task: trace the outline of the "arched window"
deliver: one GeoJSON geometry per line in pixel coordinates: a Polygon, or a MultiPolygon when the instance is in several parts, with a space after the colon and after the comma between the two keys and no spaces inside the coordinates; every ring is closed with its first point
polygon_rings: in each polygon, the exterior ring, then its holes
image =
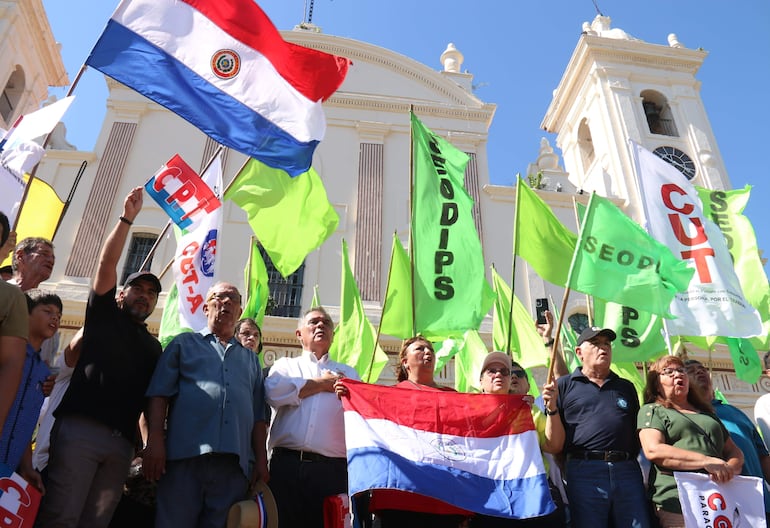
{"type": "MultiPolygon", "coordinates": [[[[125,261],[121,277],[120,284],[124,284],[127,277],[132,273],[138,271],[158,237],[156,234],[148,233],[134,233],[131,239],[128,252],[125,261]]],[[[152,263],[152,259],[150,259],[144,269],[149,270],[152,263]]]]}
{"type": "Polygon", "coordinates": [[[266,251],[260,243],[259,248],[267,270],[269,294],[268,303],[266,310],[266,315],[295,318],[301,315],[304,272],[305,262],[292,274],[285,279],[276,268],[266,251]]]}
{"type": "Polygon", "coordinates": [[[24,92],[25,86],[25,75],[21,66],[17,66],[9,78],[0,97],[0,115],[8,126],[10,127],[24,92]]]}
{"type": "Polygon", "coordinates": [[[578,144],[583,164],[584,171],[587,171],[595,158],[595,152],[591,132],[586,117],[581,122],[578,129],[578,144]]]}
{"type": "Polygon", "coordinates": [[[668,101],[664,95],[654,90],[643,90],[641,94],[643,108],[650,132],[654,134],[677,137],[679,136],[668,101]]]}

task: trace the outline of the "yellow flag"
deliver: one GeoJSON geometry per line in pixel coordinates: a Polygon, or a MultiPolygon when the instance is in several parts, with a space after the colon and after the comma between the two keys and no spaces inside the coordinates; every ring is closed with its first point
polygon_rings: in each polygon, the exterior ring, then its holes
{"type": "MultiPolygon", "coordinates": [[[[65,205],[50,185],[38,178],[33,178],[27,197],[22,206],[16,230],[18,242],[27,237],[42,237],[50,240],[53,236],[65,205]]],[[[3,266],[11,264],[11,255],[2,264],[3,266]]],[[[29,175],[24,175],[25,182],[29,182],[29,175]]]]}

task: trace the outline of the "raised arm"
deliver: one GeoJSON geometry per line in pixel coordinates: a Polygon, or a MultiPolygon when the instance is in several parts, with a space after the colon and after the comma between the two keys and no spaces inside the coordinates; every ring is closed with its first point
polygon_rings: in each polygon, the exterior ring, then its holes
{"type": "Polygon", "coordinates": [[[135,187],[127,196],[124,201],[122,215],[102,246],[96,275],[94,279],[93,290],[98,295],[103,295],[117,285],[117,265],[126,242],[131,225],[141,209],[143,201],[143,187],[135,187]]]}

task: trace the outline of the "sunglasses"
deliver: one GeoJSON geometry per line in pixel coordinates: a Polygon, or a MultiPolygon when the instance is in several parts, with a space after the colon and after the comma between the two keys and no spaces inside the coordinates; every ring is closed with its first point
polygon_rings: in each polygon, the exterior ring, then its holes
{"type": "Polygon", "coordinates": [[[514,369],[512,370],[511,371],[511,375],[515,375],[518,378],[526,378],[528,377],[526,371],[521,369],[514,369]]]}
{"type": "Polygon", "coordinates": [[[509,376],[511,372],[508,368],[504,367],[502,368],[488,368],[486,369],[486,373],[491,376],[493,376],[498,373],[501,373],[503,377],[509,376]]]}

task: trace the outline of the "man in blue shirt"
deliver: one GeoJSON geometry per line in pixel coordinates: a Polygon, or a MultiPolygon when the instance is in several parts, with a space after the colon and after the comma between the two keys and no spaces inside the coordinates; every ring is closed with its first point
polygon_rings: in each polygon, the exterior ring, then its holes
{"type": "Polygon", "coordinates": [[[688,359],[685,363],[688,375],[703,392],[703,396],[710,399],[718,417],[722,422],[733,440],[744,454],[743,475],[757,477],[764,480],[764,498],[766,517],[770,522],[770,492],[767,487],[770,482],[770,455],[756,427],[749,417],[736,407],[723,402],[715,398],[715,393],[710,373],[698,360],[688,359]]]}
{"type": "Polygon", "coordinates": [[[29,340],[27,346],[22,379],[10,412],[4,424],[0,438],[0,461],[16,471],[42,492],[43,488],[39,473],[32,468],[32,458],[31,441],[38,418],[45,396],[43,392],[43,384],[50,374],[50,370],[41,358],[39,352],[44,340],[51,337],[58,330],[62,312],[62,302],[58,295],[35,288],[25,293],[29,315],[29,340]]]}
{"type": "Polygon", "coordinates": [[[251,483],[268,479],[266,448],[266,433],[264,393],[262,374],[257,355],[240,344],[234,335],[235,325],[241,314],[241,295],[232,284],[216,283],[209,291],[203,309],[208,321],[207,328],[197,333],[183,333],[173,339],[162,354],[147,392],[149,398],[148,419],[149,437],[143,460],[145,476],[151,480],[158,480],[156,528],[168,528],[207,526],[224,526],[230,506],[245,498],[251,483]],[[167,435],[164,444],[163,423],[168,414],[167,435]],[[252,451],[256,461],[252,470],[248,467],[252,451]]]}

